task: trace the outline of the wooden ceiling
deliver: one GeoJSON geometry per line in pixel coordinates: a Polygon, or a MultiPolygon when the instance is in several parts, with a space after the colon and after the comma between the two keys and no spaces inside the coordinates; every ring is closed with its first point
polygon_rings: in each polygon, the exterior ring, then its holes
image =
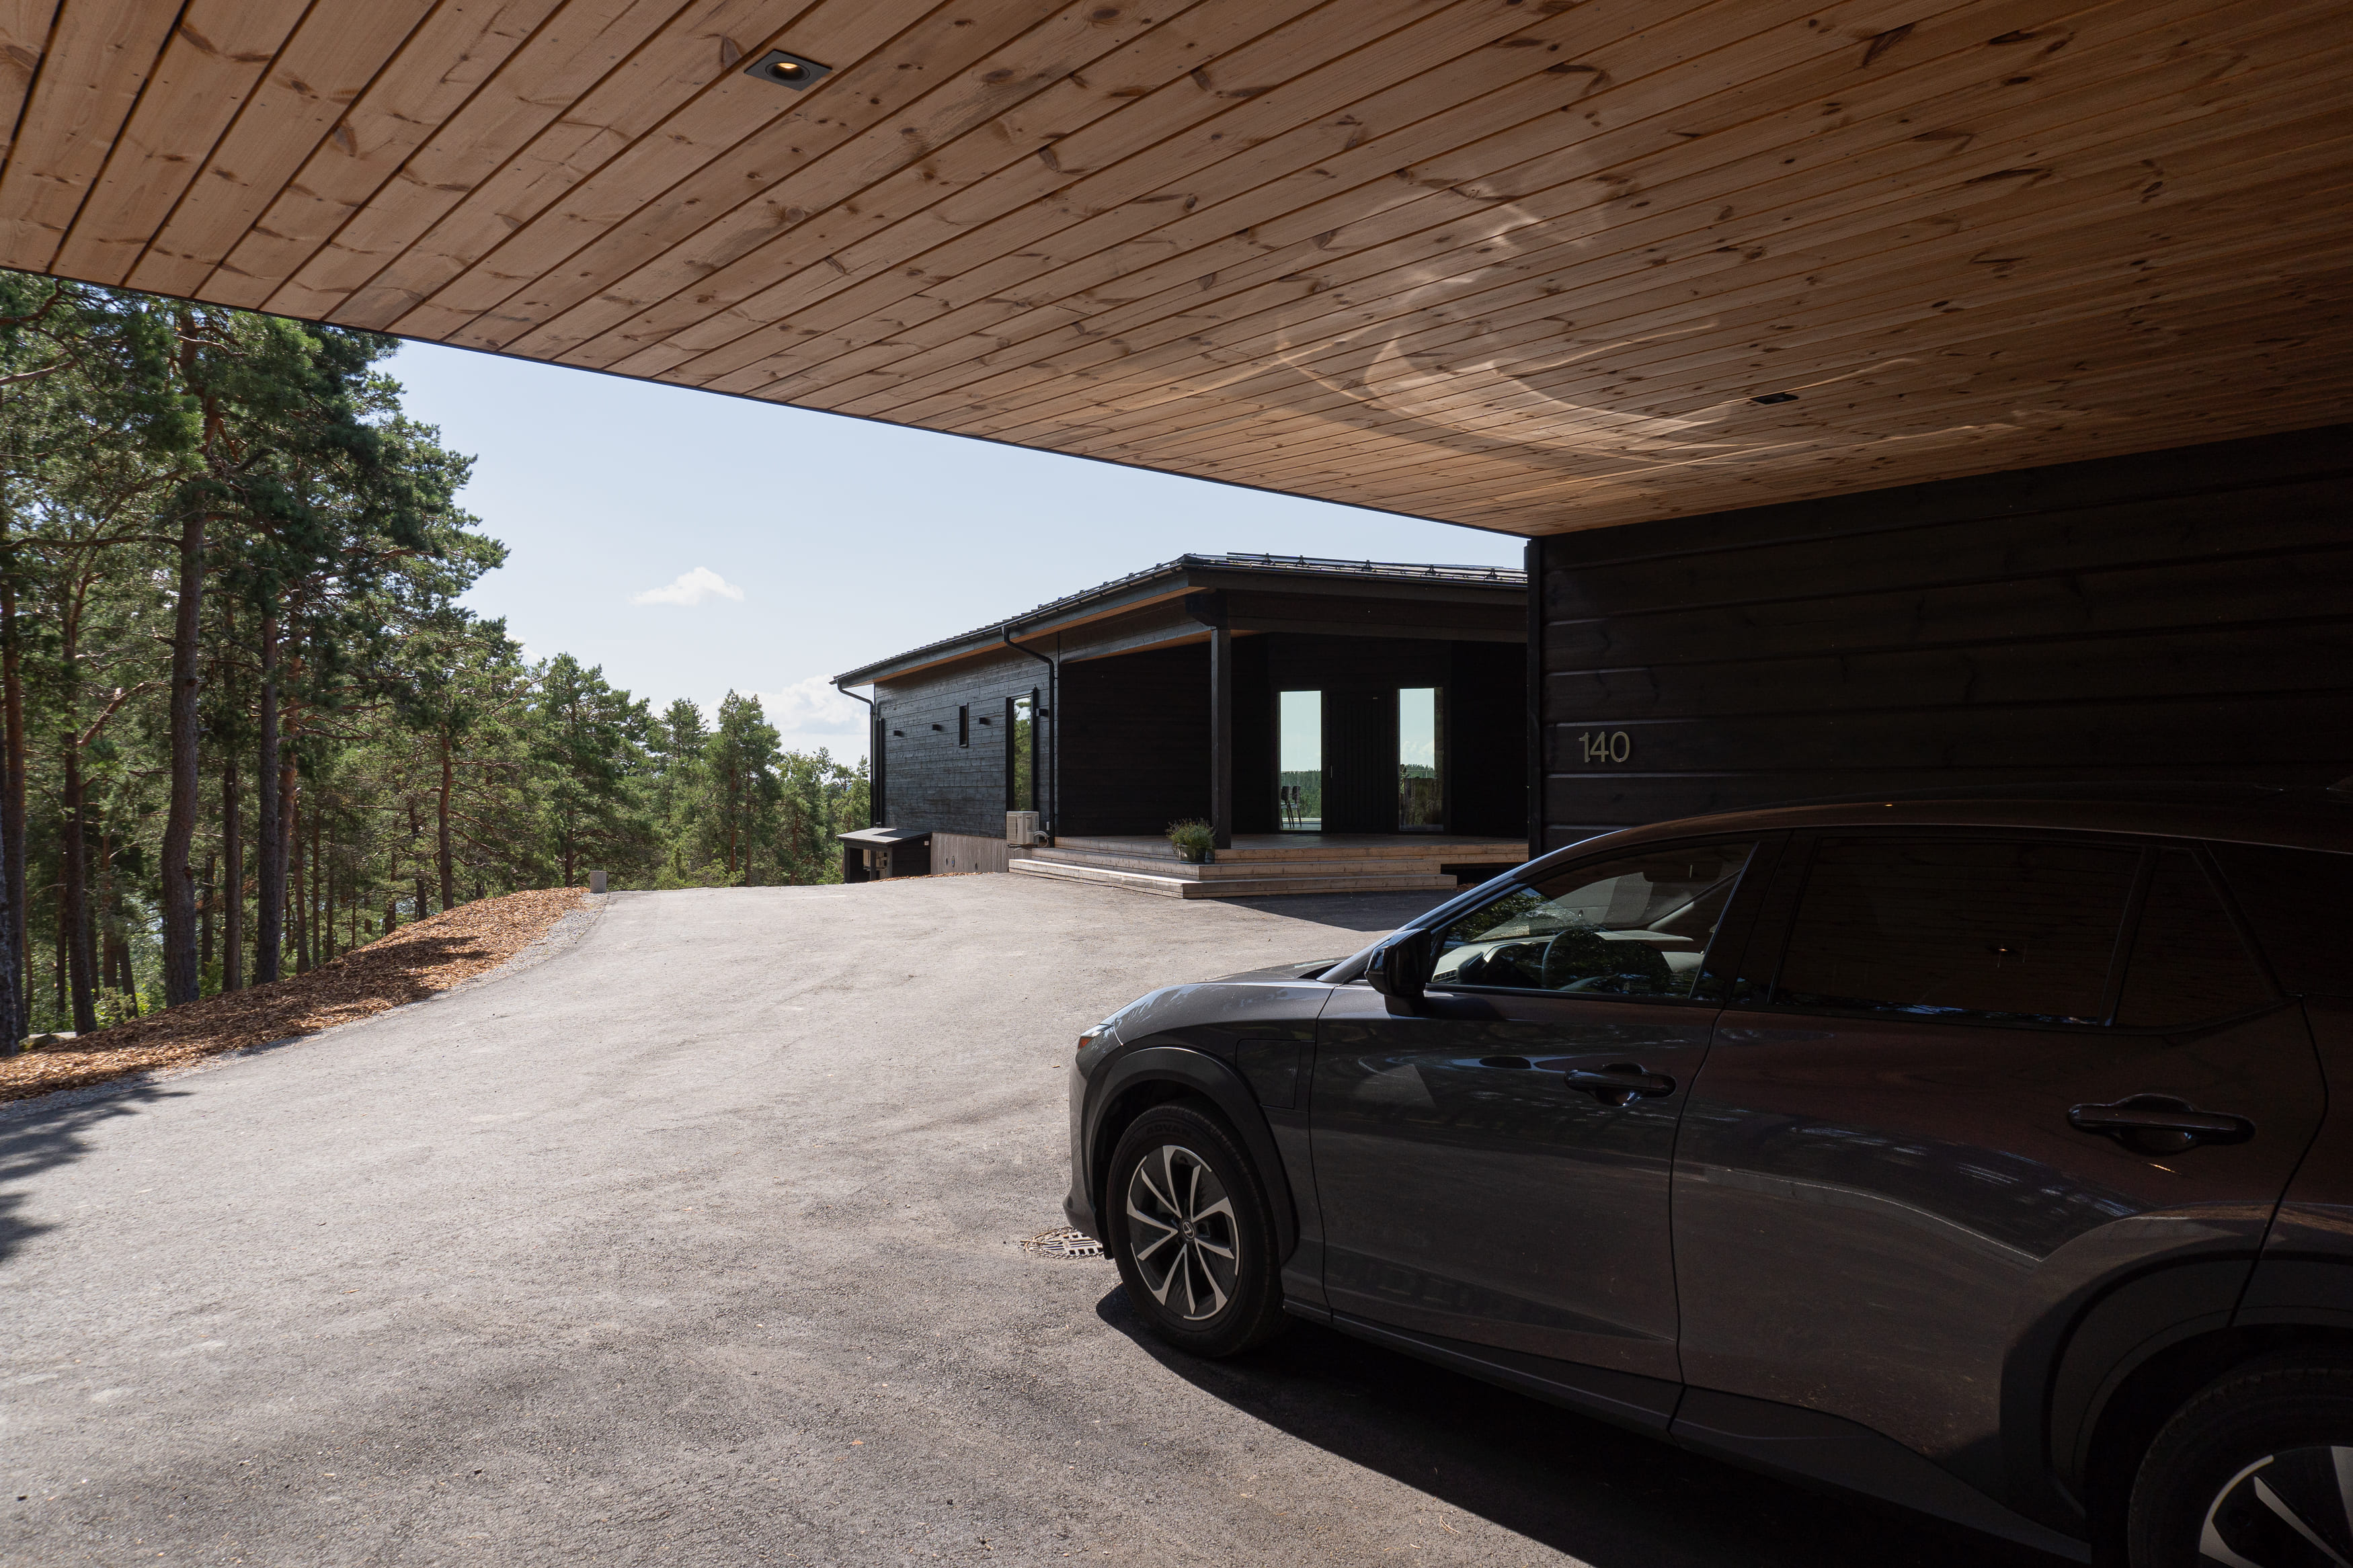
{"type": "Polygon", "coordinates": [[[2353,8],[2340,0],[0,0],[0,264],[1532,534],[2324,424],[2353,415],[2353,8]],[[772,47],[833,68],[803,91],[745,72],[772,47]]]}

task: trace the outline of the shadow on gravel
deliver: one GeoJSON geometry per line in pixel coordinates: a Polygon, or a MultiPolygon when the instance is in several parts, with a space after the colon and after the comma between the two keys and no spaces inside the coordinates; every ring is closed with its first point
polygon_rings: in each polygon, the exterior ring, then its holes
{"type": "Polygon", "coordinates": [[[24,1245],[50,1227],[28,1220],[23,1214],[31,1195],[25,1184],[90,1152],[87,1136],[96,1126],[113,1118],[133,1114],[141,1105],[176,1092],[157,1085],[130,1086],[86,1102],[0,1121],[0,1262],[4,1262],[24,1245]]]}
{"type": "Polygon", "coordinates": [[[1098,1314],[1176,1376],[1295,1437],[1599,1568],[1811,1568],[1829,1563],[1870,1563],[1881,1568],[2052,1568],[2062,1561],[1921,1517],[1819,1494],[1730,1467],[1301,1321],[1267,1347],[1228,1362],[1200,1362],[1167,1349],[1145,1331],[1117,1288],[1099,1303],[1098,1314]]]}

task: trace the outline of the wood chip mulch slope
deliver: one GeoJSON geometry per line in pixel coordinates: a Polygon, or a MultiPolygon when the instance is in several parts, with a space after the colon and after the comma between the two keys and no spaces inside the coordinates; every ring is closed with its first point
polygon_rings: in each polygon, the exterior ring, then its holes
{"type": "Polygon", "coordinates": [[[523,891],[461,905],[396,931],[310,973],[208,999],[0,1060],[0,1102],[79,1088],[127,1075],[185,1064],[213,1054],[316,1032],[432,995],[508,962],[584,902],[585,889],[570,888],[523,891]]]}

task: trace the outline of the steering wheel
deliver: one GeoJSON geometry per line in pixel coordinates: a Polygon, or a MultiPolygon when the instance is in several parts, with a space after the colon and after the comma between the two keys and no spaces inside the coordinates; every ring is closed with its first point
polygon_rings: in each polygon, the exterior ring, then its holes
{"type": "Polygon", "coordinates": [[[1660,950],[1640,942],[1612,942],[1590,928],[1572,927],[1559,932],[1546,944],[1540,964],[1540,984],[1546,990],[1568,990],[1579,982],[1603,979],[1651,983],[1640,988],[1623,984],[1615,988],[1635,994],[1656,994],[1672,989],[1672,968],[1660,950]]]}

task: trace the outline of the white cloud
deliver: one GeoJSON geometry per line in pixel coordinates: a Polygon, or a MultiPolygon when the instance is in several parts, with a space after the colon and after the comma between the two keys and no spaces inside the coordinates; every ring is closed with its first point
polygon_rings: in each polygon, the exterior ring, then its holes
{"type": "Polygon", "coordinates": [[[822,676],[811,676],[778,690],[756,692],[767,721],[782,733],[823,736],[854,736],[863,742],[868,711],[866,705],[843,695],[822,676]]]}
{"type": "Polygon", "coordinates": [[[689,607],[697,605],[712,597],[722,597],[741,602],[744,597],[744,591],[708,568],[700,565],[681,574],[670,584],[639,593],[632,596],[631,603],[638,605],[673,605],[689,607]]]}

